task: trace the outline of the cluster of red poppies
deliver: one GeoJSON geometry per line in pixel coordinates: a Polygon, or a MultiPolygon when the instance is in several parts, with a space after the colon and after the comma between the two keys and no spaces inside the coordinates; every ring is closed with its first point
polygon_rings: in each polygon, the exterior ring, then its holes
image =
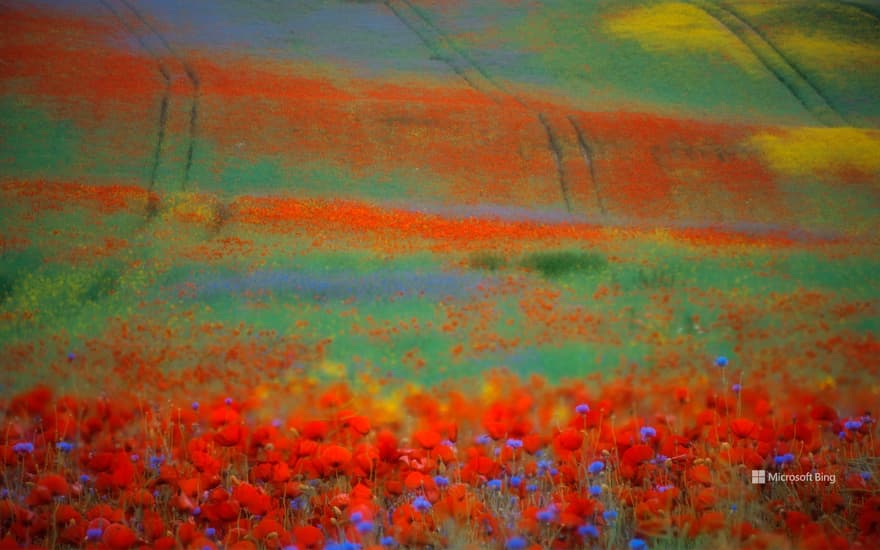
{"type": "Polygon", "coordinates": [[[718,374],[689,382],[622,377],[603,383],[597,379],[551,384],[537,377],[524,381],[506,373],[488,373],[479,384],[449,384],[438,390],[404,386],[386,391],[306,380],[248,389],[249,399],[222,397],[204,404],[181,399],[58,395],[42,385],[3,402],[1,548],[41,547],[94,548],[391,548],[395,547],[550,548],[649,548],[683,540],[687,546],[742,548],[880,548],[880,491],[876,479],[879,442],[874,418],[868,412],[843,410],[871,397],[851,394],[846,402],[827,402],[835,395],[828,388],[773,397],[770,384],[722,386],[718,374]]]}

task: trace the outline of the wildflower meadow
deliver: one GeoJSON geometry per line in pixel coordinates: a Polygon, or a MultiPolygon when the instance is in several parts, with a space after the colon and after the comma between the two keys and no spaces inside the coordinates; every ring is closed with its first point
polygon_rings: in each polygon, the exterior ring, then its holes
{"type": "Polygon", "coordinates": [[[880,11],[872,1],[632,0],[466,1],[0,0],[0,548],[223,550],[544,549],[872,550],[880,547],[880,230],[880,11]]]}

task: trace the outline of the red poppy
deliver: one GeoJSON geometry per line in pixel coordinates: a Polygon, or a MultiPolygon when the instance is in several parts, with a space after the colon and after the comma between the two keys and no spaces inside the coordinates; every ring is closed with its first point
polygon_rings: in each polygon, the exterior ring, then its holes
{"type": "Polygon", "coordinates": [[[627,449],[623,454],[621,458],[621,462],[626,465],[633,467],[650,460],[654,457],[654,452],[652,448],[646,445],[638,444],[627,449]]]}
{"type": "Polygon", "coordinates": [[[130,548],[135,545],[137,541],[137,537],[131,529],[119,523],[113,523],[104,528],[101,540],[106,546],[112,550],[124,550],[130,548]]]}
{"type": "Polygon", "coordinates": [[[335,472],[348,466],[352,458],[352,453],[344,447],[337,445],[329,445],[322,450],[321,457],[321,462],[330,472],[335,472]]]}
{"type": "Polygon", "coordinates": [[[321,531],[316,527],[309,525],[294,527],[293,530],[293,534],[295,542],[298,547],[306,549],[317,549],[322,547],[324,541],[324,537],[321,531]]]}
{"type": "Polygon", "coordinates": [[[579,449],[583,443],[584,436],[580,431],[570,428],[568,428],[559,433],[556,440],[562,448],[568,451],[575,451],[579,449]]]}
{"type": "Polygon", "coordinates": [[[264,540],[271,537],[283,540],[287,538],[287,534],[281,523],[271,518],[263,518],[252,531],[253,536],[258,540],[264,540]]]}
{"type": "Polygon", "coordinates": [[[431,450],[441,443],[442,437],[437,431],[427,429],[417,431],[413,436],[415,441],[423,448],[427,450],[431,450]]]}
{"type": "Polygon", "coordinates": [[[737,418],[730,423],[731,430],[738,438],[745,438],[752,437],[756,432],[756,424],[752,421],[746,418],[737,418]]]}
{"type": "Polygon", "coordinates": [[[214,434],[214,441],[219,445],[225,447],[232,447],[238,445],[242,440],[244,433],[243,427],[237,423],[230,424],[226,424],[214,434]]]}

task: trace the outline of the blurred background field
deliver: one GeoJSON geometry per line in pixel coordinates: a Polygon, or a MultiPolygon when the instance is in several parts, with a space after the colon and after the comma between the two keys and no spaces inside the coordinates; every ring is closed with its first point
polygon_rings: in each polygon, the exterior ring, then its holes
{"type": "Polygon", "coordinates": [[[234,386],[243,371],[290,372],[432,384],[498,367],[557,379],[628,369],[673,374],[725,354],[752,367],[807,375],[818,384],[876,384],[880,146],[880,35],[876,5],[869,2],[568,2],[257,2],[9,1],[0,2],[3,31],[0,37],[0,348],[4,394],[46,379],[63,386],[84,375],[70,366],[70,353],[105,392],[151,370],[195,385],[194,370],[211,370],[210,383],[234,386]]]}

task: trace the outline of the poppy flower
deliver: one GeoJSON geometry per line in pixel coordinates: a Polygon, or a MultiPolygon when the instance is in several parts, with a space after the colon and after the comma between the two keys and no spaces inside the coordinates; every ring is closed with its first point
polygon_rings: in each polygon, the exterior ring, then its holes
{"type": "Polygon", "coordinates": [[[747,438],[752,436],[756,431],[756,424],[752,421],[746,418],[737,418],[730,423],[731,430],[738,438],[747,438]]]}
{"type": "Polygon", "coordinates": [[[654,452],[652,448],[643,444],[638,444],[630,447],[624,452],[621,458],[621,462],[629,466],[634,467],[640,464],[651,460],[654,456],[654,452]]]}
{"type": "Polygon", "coordinates": [[[305,525],[303,526],[298,526],[293,528],[293,534],[294,540],[298,547],[306,549],[317,549],[323,547],[324,537],[321,531],[316,527],[309,525],[305,525]]]}
{"type": "Polygon", "coordinates": [[[439,433],[434,430],[426,429],[428,430],[419,430],[413,436],[415,441],[423,448],[427,450],[431,450],[440,444],[442,437],[439,433]]]}
{"type": "Polygon", "coordinates": [[[244,434],[243,428],[239,423],[224,424],[214,435],[214,442],[223,447],[233,447],[237,445],[242,441],[244,434]]]}
{"type": "Polygon", "coordinates": [[[258,540],[265,540],[270,537],[276,537],[280,540],[287,538],[287,534],[281,523],[271,518],[263,518],[252,531],[253,536],[258,540]]]}
{"type": "Polygon", "coordinates": [[[575,451],[579,449],[583,443],[583,435],[580,431],[570,428],[568,428],[559,433],[556,440],[562,448],[568,451],[575,451]]]}
{"type": "Polygon", "coordinates": [[[332,472],[335,472],[348,466],[352,458],[352,453],[344,447],[337,445],[330,445],[325,447],[321,454],[321,461],[325,468],[332,472]]]}
{"type": "Polygon", "coordinates": [[[113,523],[104,528],[101,540],[106,546],[112,550],[125,550],[135,545],[137,541],[137,537],[131,529],[119,523],[113,523]]]}

